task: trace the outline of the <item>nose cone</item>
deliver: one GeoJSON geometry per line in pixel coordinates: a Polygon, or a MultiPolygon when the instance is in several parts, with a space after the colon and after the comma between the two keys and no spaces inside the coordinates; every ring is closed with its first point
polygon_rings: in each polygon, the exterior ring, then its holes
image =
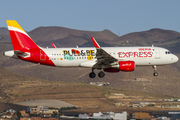
{"type": "Polygon", "coordinates": [[[173,55],[173,59],[172,57],[174,63],[178,61],[180,59],[175,55],[173,55]]]}

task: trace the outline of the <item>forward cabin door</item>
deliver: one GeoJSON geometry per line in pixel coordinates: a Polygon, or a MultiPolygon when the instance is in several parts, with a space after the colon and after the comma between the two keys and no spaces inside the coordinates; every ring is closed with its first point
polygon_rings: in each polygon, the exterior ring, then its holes
{"type": "Polygon", "coordinates": [[[160,59],[161,58],[160,54],[160,50],[159,49],[155,49],[155,59],[160,59]]]}
{"type": "Polygon", "coordinates": [[[40,60],[42,61],[46,60],[46,53],[45,55],[44,51],[40,50],[40,60]]]}

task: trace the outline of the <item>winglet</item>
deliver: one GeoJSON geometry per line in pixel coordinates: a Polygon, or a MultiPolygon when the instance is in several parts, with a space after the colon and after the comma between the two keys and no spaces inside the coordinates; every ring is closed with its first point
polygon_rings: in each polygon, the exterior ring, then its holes
{"type": "Polygon", "coordinates": [[[57,47],[52,43],[51,43],[54,49],[55,48],[57,47]]]}
{"type": "Polygon", "coordinates": [[[97,42],[92,36],[91,38],[95,47],[96,48],[100,48],[100,46],[97,42]]]}

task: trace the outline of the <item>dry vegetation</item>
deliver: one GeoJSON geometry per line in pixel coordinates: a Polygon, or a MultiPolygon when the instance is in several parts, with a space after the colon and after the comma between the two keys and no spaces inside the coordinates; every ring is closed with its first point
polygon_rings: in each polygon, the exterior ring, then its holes
{"type": "MultiPolygon", "coordinates": [[[[111,110],[116,108],[110,104],[118,102],[122,102],[124,101],[116,98],[112,98],[111,93],[119,93],[124,94],[130,96],[139,96],[139,98],[137,99],[132,99],[129,101],[138,100],[144,100],[148,98],[148,99],[153,100],[160,98],[168,98],[171,96],[165,96],[152,93],[150,93],[139,91],[134,91],[122,89],[121,88],[103,87],[94,86],[86,84],[80,83],[67,82],[51,81],[40,79],[24,76],[19,75],[8,71],[3,68],[0,68],[1,84],[0,83],[1,91],[1,101],[3,102],[14,103],[26,100],[30,100],[37,99],[35,100],[44,99],[54,99],[61,100],[74,105],[81,107],[85,110],[90,110],[90,112],[93,108],[95,110],[99,109],[100,110],[107,109],[111,110]]],[[[130,109],[128,108],[118,108],[121,109],[130,109]]]]}

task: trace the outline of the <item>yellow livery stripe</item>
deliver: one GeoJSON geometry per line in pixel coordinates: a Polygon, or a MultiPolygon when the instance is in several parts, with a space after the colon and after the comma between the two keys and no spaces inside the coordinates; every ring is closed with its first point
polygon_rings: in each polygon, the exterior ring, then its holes
{"type": "Polygon", "coordinates": [[[6,20],[8,26],[17,28],[25,32],[26,33],[20,25],[14,20],[6,20]]]}

